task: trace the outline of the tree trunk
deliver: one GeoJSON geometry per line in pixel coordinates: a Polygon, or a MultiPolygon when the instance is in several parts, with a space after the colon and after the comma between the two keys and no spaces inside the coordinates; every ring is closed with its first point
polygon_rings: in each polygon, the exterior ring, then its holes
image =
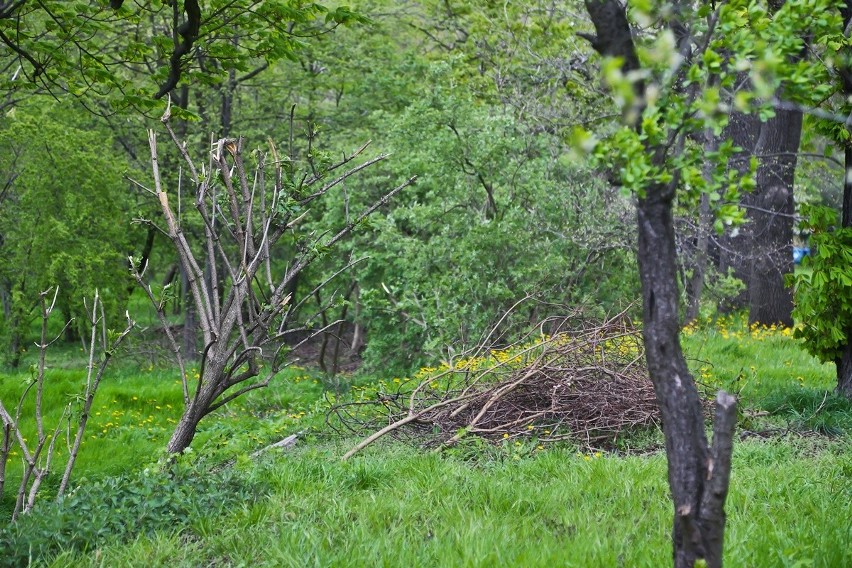
{"type": "MultiPolygon", "coordinates": [[[[181,453],[189,447],[195,436],[199,422],[215,407],[214,402],[226,389],[226,383],[222,380],[226,366],[226,361],[221,354],[211,354],[207,359],[200,381],[200,385],[190,404],[186,405],[183,413],[177,424],[167,447],[167,453],[172,454],[181,453]]],[[[211,352],[217,348],[215,344],[211,352]]]]}
{"type": "Polygon", "coordinates": [[[19,330],[21,325],[17,317],[10,322],[10,345],[9,343],[10,354],[9,365],[14,369],[19,368],[22,357],[22,351],[23,337],[19,330]]]}
{"type": "Polygon", "coordinates": [[[760,160],[756,180],[757,186],[749,215],[751,227],[752,255],[749,295],[749,324],[792,326],[792,291],[784,284],[785,275],[793,271],[792,244],[794,212],[793,186],[802,126],[802,111],[777,109],[775,116],[763,125],[755,151],[760,160]]]}
{"type": "Polygon", "coordinates": [[[692,567],[697,559],[704,556],[688,533],[699,511],[703,481],[705,477],[708,451],[700,400],[698,393],[681,350],[678,335],[679,328],[676,253],[670,197],[661,197],[658,189],[648,191],[648,198],[639,202],[638,211],[638,227],[639,233],[638,256],[643,299],[643,334],[649,373],[653,382],[662,417],[668,460],[668,474],[675,510],[673,534],[674,558],[676,567],[692,567]]]}
{"type": "Polygon", "coordinates": [[[236,76],[235,72],[232,68],[228,73],[228,79],[224,84],[220,86],[221,94],[221,110],[220,115],[221,137],[226,138],[230,136],[233,119],[233,101],[236,88],[236,76]]]}
{"type": "Polygon", "coordinates": [[[198,351],[198,321],[196,315],[196,308],[191,294],[187,276],[181,267],[181,280],[182,302],[184,317],[184,324],[182,340],[182,353],[186,361],[193,361],[198,360],[199,356],[198,351]]]}
{"type": "MultiPolygon", "coordinates": [[[[723,300],[719,307],[721,313],[731,313],[745,308],[748,304],[748,293],[751,274],[751,235],[752,226],[748,224],[739,228],[737,235],[727,234],[720,238],[719,273],[724,276],[729,272],[745,284],[744,290],[734,297],[723,300]]],[[[754,153],[760,131],[761,124],[757,116],[734,112],[731,116],[729,123],[723,132],[722,139],[729,139],[742,150],[734,155],[729,166],[744,176],[749,170],[749,162],[754,153]]],[[[746,207],[752,206],[753,194],[742,194],[739,202],[746,207]]]]}
{"type": "MultiPolygon", "coordinates": [[[[693,255],[691,260],[692,274],[685,283],[685,289],[687,297],[687,303],[684,323],[689,323],[694,321],[699,317],[702,295],[705,283],[705,278],[709,262],[710,234],[712,230],[712,216],[710,205],[709,195],[705,193],[701,195],[699,210],[699,215],[693,255]]],[[[706,153],[717,152],[719,139],[711,130],[706,130],[704,145],[706,153]]],[[[712,180],[713,161],[708,161],[705,167],[704,175],[708,182],[712,180]]]]}
{"type": "Polygon", "coordinates": [[[187,407],[177,424],[171,438],[168,443],[166,451],[170,454],[178,454],[183,452],[191,445],[197,430],[198,424],[204,415],[199,409],[206,408],[195,399],[191,405],[187,407]]]}
{"type": "Polygon", "coordinates": [[[837,393],[846,397],[852,399],[852,342],[848,341],[843,350],[841,357],[836,360],[837,382],[837,393]]]}
{"type": "MultiPolygon", "coordinates": [[[[840,357],[836,361],[837,383],[837,392],[852,400],[852,330],[846,330],[846,344],[840,357]]],[[[841,224],[843,228],[852,227],[852,145],[848,141],[844,148],[844,186],[841,216],[841,224]]],[[[847,46],[845,55],[837,69],[841,79],[844,94],[848,97],[852,95],[852,63],[850,63],[849,54],[850,50],[847,46]]],[[[840,9],[843,25],[844,35],[848,35],[849,26],[852,21],[852,0],[846,0],[840,9]]]]}
{"type": "MultiPolygon", "coordinates": [[[[852,330],[847,330],[846,335],[846,344],[840,357],[835,361],[837,378],[837,393],[852,399],[852,330]]],[[[843,202],[842,206],[841,223],[843,228],[852,227],[852,145],[847,144],[845,148],[845,168],[843,202]]],[[[849,12],[844,15],[844,21],[848,21],[852,16],[852,2],[847,2],[849,12]]],[[[848,92],[852,92],[852,81],[844,89],[848,92]]]]}
{"type": "MultiPolygon", "coordinates": [[[[157,230],[154,226],[150,226],[147,231],[146,238],[141,254],[141,258],[138,264],[140,273],[144,273],[151,255],[157,230]]],[[[132,294],[136,287],[136,283],[131,281],[128,285],[127,292],[128,290],[128,296],[132,294]]]]}
{"type": "Polygon", "coordinates": [[[354,294],[354,324],[353,337],[350,349],[350,358],[358,354],[359,357],[365,345],[363,326],[361,322],[360,286],[356,284],[353,294],[354,294]]]}
{"type": "MultiPolygon", "coordinates": [[[[735,398],[723,392],[719,392],[712,450],[708,448],[700,397],[683,355],[679,341],[680,330],[677,255],[672,208],[677,179],[668,184],[650,181],[644,187],[644,196],[638,200],[638,259],[643,302],[643,335],[647,365],[661,412],[668,462],[668,478],[674,504],[673,543],[673,560],[676,568],[694,568],[697,560],[704,559],[710,568],[721,567],[725,521],[724,505],[728,487],[733,434],[736,422],[735,398]]],[[[618,0],[584,0],[597,35],[582,34],[601,55],[620,58],[622,72],[626,75],[640,69],[624,5],[618,0]]],[[[650,146],[645,149],[654,159],[656,167],[666,167],[668,147],[650,146]]],[[[634,104],[639,119],[634,122],[640,126],[643,109],[644,87],[638,80],[634,86],[639,102],[634,104]]],[[[674,19],[670,24],[677,37],[688,40],[690,34],[674,19]]]]}

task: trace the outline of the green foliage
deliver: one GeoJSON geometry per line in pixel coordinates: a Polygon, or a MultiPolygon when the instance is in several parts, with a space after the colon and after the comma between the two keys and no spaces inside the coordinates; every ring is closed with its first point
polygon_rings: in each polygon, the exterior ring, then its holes
{"type": "MultiPolygon", "coordinates": [[[[756,159],[746,174],[728,166],[737,149],[728,140],[715,149],[707,147],[708,138],[719,136],[727,125],[732,110],[759,115],[763,122],[773,115],[776,98],[804,105],[820,105],[836,90],[827,67],[804,58],[805,37],[823,38],[836,36],[842,28],[835,3],[816,0],[808,2],[782,2],[771,10],[752,0],[737,0],[714,7],[706,5],[694,13],[677,14],[700,49],[686,58],[679,54],[674,32],[664,27],[635,41],[642,70],[624,74],[621,60],[610,58],[601,62],[602,74],[625,118],[625,126],[604,136],[591,131],[574,133],[575,147],[591,154],[596,166],[607,169],[621,184],[625,192],[644,199],[647,190],[676,195],[679,216],[695,214],[701,194],[708,196],[714,218],[713,227],[718,234],[745,222],[745,212],[737,205],[741,196],[755,188],[756,159]],[[645,99],[636,101],[637,84],[640,80],[645,99]]],[[[645,27],[671,16],[666,2],[630,2],[630,17],[645,27]]],[[[837,52],[825,53],[831,61],[837,52]]]]}
{"type": "Polygon", "coordinates": [[[108,321],[120,326],[130,283],[126,267],[126,259],[134,233],[129,224],[130,194],[122,177],[128,166],[125,160],[104,151],[113,145],[110,137],[63,117],[59,108],[48,106],[44,108],[17,109],[0,124],[3,139],[0,169],[10,187],[0,206],[0,231],[3,253],[0,257],[0,285],[11,298],[12,312],[2,320],[6,335],[26,339],[38,293],[52,286],[60,286],[58,307],[65,318],[76,317],[75,330],[82,330],[81,322],[89,320],[84,315],[84,298],[93,296],[98,287],[107,309],[108,321]]]}
{"type": "MultiPolygon", "coordinates": [[[[635,294],[636,283],[627,267],[632,266],[628,233],[633,211],[629,203],[563,154],[560,140],[542,133],[530,134],[523,123],[505,109],[483,104],[454,88],[459,60],[426,66],[430,87],[397,114],[377,112],[372,116],[377,132],[383,133],[382,145],[394,154],[377,176],[348,181],[339,201],[351,210],[376,194],[370,189],[389,176],[394,181],[418,174],[417,184],[395,197],[391,211],[372,220],[361,235],[347,245],[346,256],[370,258],[353,270],[360,287],[361,315],[370,335],[365,355],[371,365],[407,370],[424,362],[424,358],[437,358],[450,344],[475,342],[510,306],[528,293],[556,303],[586,302],[593,297],[612,302],[635,294]]],[[[536,316],[525,309],[507,320],[503,332],[536,316]]],[[[339,205],[326,212],[326,217],[340,218],[347,210],[339,205]]]]}
{"type": "Polygon", "coordinates": [[[806,228],[811,232],[810,245],[814,253],[803,260],[802,267],[788,279],[795,289],[795,302],[794,317],[800,325],[796,327],[795,336],[804,340],[804,348],[823,362],[834,362],[839,358],[852,330],[852,239],[852,228],[837,227],[837,212],[829,208],[818,206],[807,206],[802,210],[807,216],[806,228]]]}
{"type": "Polygon", "coordinates": [[[106,478],[96,481],[79,480],[77,489],[58,502],[43,502],[16,522],[0,530],[0,547],[4,552],[0,559],[0,566],[19,566],[34,562],[39,564],[60,551],[90,551],[108,542],[129,542],[167,527],[181,529],[200,519],[219,516],[238,506],[245,506],[262,498],[268,489],[262,481],[263,476],[247,477],[232,467],[215,474],[200,467],[177,463],[163,468],[153,467],[138,473],[106,478]]]}
{"type": "MultiPolygon", "coordinates": [[[[179,29],[188,19],[184,2],[152,2],[141,5],[126,1],[120,10],[110,10],[105,1],[73,3],[53,0],[36,3],[19,3],[0,17],[0,39],[7,47],[2,57],[4,69],[19,69],[14,73],[4,73],[0,81],[0,91],[69,94],[91,105],[105,107],[110,111],[149,112],[160,106],[152,96],[166,84],[173,65],[170,60],[178,49],[179,29]]],[[[317,3],[298,0],[275,0],[258,3],[245,0],[213,0],[201,3],[199,28],[190,51],[180,58],[182,84],[220,85],[229,80],[229,71],[243,74],[280,60],[296,60],[309,38],[329,32],[339,25],[366,22],[366,18],[345,5],[330,8],[317,3]]],[[[175,115],[193,116],[182,109],[174,108],[175,115]]]]}

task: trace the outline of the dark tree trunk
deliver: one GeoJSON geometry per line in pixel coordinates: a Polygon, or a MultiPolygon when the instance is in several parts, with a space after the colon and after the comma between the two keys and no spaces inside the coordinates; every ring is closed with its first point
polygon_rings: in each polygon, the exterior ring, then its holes
{"type": "Polygon", "coordinates": [[[775,116],[771,118],[763,125],[755,151],[760,160],[756,181],[757,186],[750,211],[752,268],[749,285],[749,324],[792,326],[792,291],[785,285],[784,276],[793,271],[792,246],[794,212],[793,186],[802,126],[802,113],[797,110],[786,110],[778,109],[775,116]]]}
{"type": "Polygon", "coordinates": [[[224,138],[229,137],[231,132],[233,119],[233,110],[234,96],[236,88],[236,75],[233,69],[228,72],[228,80],[220,87],[221,93],[221,110],[220,114],[221,128],[221,136],[224,138]]]}
{"type": "Polygon", "coordinates": [[[10,340],[10,354],[9,365],[14,369],[19,368],[22,356],[21,343],[22,345],[22,337],[13,327],[10,340]]]}
{"type": "Polygon", "coordinates": [[[167,445],[167,452],[170,454],[176,454],[181,453],[188,448],[191,444],[197,431],[198,424],[205,415],[201,410],[207,407],[202,401],[196,400],[186,408],[177,425],[167,445]]]}
{"type": "MultiPolygon", "coordinates": [[[[147,267],[153,248],[155,236],[157,229],[151,225],[148,229],[145,242],[141,254],[141,258],[138,264],[140,272],[144,272],[147,267]]],[[[131,282],[128,286],[128,295],[132,294],[136,287],[136,282],[131,282]]]]}
{"type": "MultiPolygon", "coordinates": [[[[840,357],[836,358],[837,393],[852,399],[852,330],[846,330],[846,343],[840,357]]],[[[852,227],[852,146],[847,144],[845,148],[845,166],[844,187],[841,220],[842,227],[846,229],[852,227]]],[[[852,93],[852,82],[850,82],[845,90],[852,93]]],[[[845,21],[848,21],[848,17],[844,17],[845,21]]]]}
{"type": "Polygon", "coordinates": [[[177,425],[167,446],[167,452],[170,454],[176,454],[181,453],[189,447],[194,438],[198,424],[202,417],[196,410],[200,406],[193,403],[184,413],[177,425]]]}
{"type": "Polygon", "coordinates": [[[7,281],[3,281],[0,285],[0,305],[2,305],[3,315],[6,320],[7,321],[11,320],[12,314],[12,307],[10,291],[10,285],[7,281]]]}
{"type": "Polygon", "coordinates": [[[195,436],[199,422],[213,410],[218,407],[214,402],[227,388],[227,384],[220,380],[225,372],[226,362],[222,356],[212,355],[207,360],[199,384],[190,404],[186,406],[182,415],[178,422],[167,446],[167,453],[172,454],[181,453],[189,447],[195,436]]]}
{"type": "Polygon", "coordinates": [[[841,357],[836,360],[837,382],[837,393],[846,397],[852,399],[852,342],[848,341],[844,348],[841,357]]]}
{"type": "MultiPolygon", "coordinates": [[[[747,224],[738,228],[737,235],[727,234],[720,238],[719,272],[723,275],[730,273],[745,284],[744,290],[732,298],[723,300],[719,308],[721,313],[731,313],[746,308],[749,300],[748,292],[751,275],[751,225],[747,224]]],[[[729,123],[723,132],[722,139],[730,139],[736,147],[742,148],[732,158],[730,167],[744,176],[749,170],[749,162],[754,153],[760,131],[761,124],[757,116],[734,112],[731,116],[729,123]]],[[[740,203],[748,208],[752,204],[753,194],[745,194],[740,197],[740,203]]],[[[744,83],[741,88],[747,88],[744,83]]]]}
{"type": "MultiPolygon", "coordinates": [[[[721,567],[725,521],[724,507],[728,486],[733,433],[736,421],[735,398],[723,392],[719,392],[713,447],[708,448],[700,397],[683,355],[679,341],[680,320],[678,311],[677,254],[672,208],[677,179],[668,184],[649,182],[637,204],[638,227],[638,259],[643,302],[643,335],[647,365],[661,412],[668,462],[668,478],[674,504],[673,559],[676,568],[694,568],[696,561],[703,558],[710,568],[721,567]]],[[[582,34],[602,56],[620,57],[624,75],[640,69],[624,7],[619,0],[586,0],[585,4],[597,34],[582,34]]],[[[667,148],[653,146],[645,148],[660,168],[665,166],[667,148]]],[[[638,82],[633,84],[639,101],[635,107],[641,118],[644,86],[638,82]]],[[[678,21],[669,23],[678,38],[688,38],[689,34],[678,21]]]]}
{"type": "MultiPolygon", "coordinates": [[[[837,386],[838,393],[852,399],[852,330],[846,330],[846,343],[840,357],[836,360],[837,386]]],[[[842,228],[852,228],[852,144],[847,142],[844,149],[845,164],[844,186],[841,219],[842,228]]],[[[846,63],[838,66],[838,72],[840,76],[844,93],[847,97],[852,96],[852,65],[849,58],[849,47],[841,60],[846,63]]],[[[848,36],[849,25],[852,20],[852,0],[846,0],[840,10],[843,21],[844,33],[848,36]]]]}
{"type": "Polygon", "coordinates": [[[671,197],[665,189],[657,187],[649,189],[647,198],[638,203],[638,258],[643,300],[643,334],[649,373],[653,382],[662,417],[668,461],[668,474],[675,512],[673,533],[674,561],[676,567],[692,567],[697,559],[705,556],[705,551],[697,549],[691,534],[697,522],[704,480],[707,473],[708,449],[699,395],[689,371],[679,343],[679,329],[676,254],[673,219],[671,209],[671,197]]]}
{"type": "MultiPolygon", "coordinates": [[[[64,338],[67,343],[74,343],[80,339],[80,334],[77,326],[75,322],[66,327],[64,333],[64,338]]],[[[65,322],[70,322],[74,319],[69,309],[67,301],[60,306],[60,312],[65,322]]]]}

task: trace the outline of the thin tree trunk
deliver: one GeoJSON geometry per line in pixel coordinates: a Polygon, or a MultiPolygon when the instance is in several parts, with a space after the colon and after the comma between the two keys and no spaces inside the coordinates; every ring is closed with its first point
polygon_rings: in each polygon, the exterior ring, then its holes
{"type": "Polygon", "coordinates": [[[356,283],[354,291],[354,324],[353,337],[350,349],[350,356],[360,355],[365,343],[364,336],[363,326],[361,323],[360,286],[356,283]]]}
{"type": "Polygon", "coordinates": [[[8,456],[10,452],[11,438],[11,424],[2,423],[2,441],[0,441],[0,501],[2,501],[4,496],[4,491],[6,476],[6,467],[8,456]]]}
{"type": "Polygon", "coordinates": [[[836,359],[837,382],[836,392],[846,397],[852,399],[852,342],[847,341],[840,358],[836,359]]]}
{"type": "MultiPolygon", "coordinates": [[[[709,259],[710,232],[712,228],[712,216],[710,208],[709,194],[703,193],[700,200],[698,224],[694,254],[692,261],[692,275],[686,283],[687,299],[687,306],[685,316],[685,323],[690,323],[699,317],[701,301],[709,259]]],[[[712,131],[708,129],[705,133],[705,139],[704,146],[707,153],[717,152],[719,138],[714,135],[712,131]]],[[[708,161],[705,167],[704,176],[708,181],[712,181],[713,167],[712,163],[708,161]]]]}
{"type": "Polygon", "coordinates": [[[176,454],[181,453],[191,445],[197,430],[198,425],[204,414],[199,410],[206,406],[200,403],[196,400],[189,406],[185,410],[177,424],[167,446],[167,452],[170,454],[176,454]]]}
{"type": "MultiPolygon", "coordinates": [[[[852,400],[852,329],[846,331],[846,344],[841,355],[836,361],[837,386],[836,391],[852,400]]],[[[846,229],[852,227],[852,144],[847,142],[844,148],[844,186],[841,216],[841,226],[846,229]]],[[[842,64],[837,68],[840,76],[844,93],[847,97],[852,96],[852,64],[849,59],[850,50],[847,46],[845,56],[841,60],[842,64]]],[[[852,0],[846,0],[840,10],[843,21],[844,35],[849,36],[849,26],[852,21],[852,0]]]]}
{"type": "Polygon", "coordinates": [[[684,323],[689,323],[697,320],[699,316],[709,257],[708,253],[709,247],[711,224],[711,216],[708,196],[704,193],[701,197],[699,216],[698,229],[692,265],[692,273],[686,284],[687,298],[687,304],[684,323]]]}
{"type": "MultiPolygon", "coordinates": [[[[840,356],[836,361],[837,389],[838,393],[852,399],[852,330],[846,330],[846,343],[840,356]]],[[[845,165],[844,188],[841,220],[843,229],[852,227],[852,146],[847,144],[845,148],[845,165]]],[[[847,90],[852,91],[852,82],[847,90]]],[[[847,5],[852,4],[848,1],[847,5]]]]}
{"type": "Polygon", "coordinates": [[[21,346],[22,342],[22,338],[20,334],[17,330],[17,324],[13,321],[11,326],[12,328],[10,340],[10,349],[11,357],[9,361],[10,366],[14,369],[19,368],[22,355],[21,346]]]}
{"type": "MultiPolygon", "coordinates": [[[[146,268],[152,252],[157,229],[151,225],[148,229],[145,242],[142,249],[141,258],[138,264],[140,272],[144,272],[146,268]]],[[[135,282],[131,282],[128,286],[127,290],[129,296],[135,290],[136,286],[135,282]]]]}
{"type": "Polygon", "coordinates": [[[198,360],[198,322],[195,304],[192,297],[187,277],[182,268],[181,275],[182,302],[184,317],[184,324],[182,342],[182,353],[186,361],[193,361],[198,360]]]}
{"type": "Polygon", "coordinates": [[[2,307],[4,317],[7,321],[11,319],[12,313],[12,307],[10,293],[10,285],[7,281],[3,281],[0,285],[0,304],[2,307]]]}
{"type": "Polygon", "coordinates": [[[639,233],[638,256],[643,299],[643,332],[648,368],[660,406],[668,460],[668,473],[675,511],[673,537],[675,566],[691,568],[697,559],[704,556],[690,537],[699,508],[708,454],[700,398],[681,350],[678,335],[679,327],[676,252],[670,197],[665,197],[662,187],[648,190],[648,198],[639,202],[638,210],[638,225],[639,233]]]}
{"type": "Polygon", "coordinates": [[[221,126],[221,137],[225,138],[229,137],[231,132],[233,119],[233,101],[236,88],[236,76],[235,72],[232,68],[228,73],[228,79],[221,87],[221,110],[220,114],[221,126]]]}

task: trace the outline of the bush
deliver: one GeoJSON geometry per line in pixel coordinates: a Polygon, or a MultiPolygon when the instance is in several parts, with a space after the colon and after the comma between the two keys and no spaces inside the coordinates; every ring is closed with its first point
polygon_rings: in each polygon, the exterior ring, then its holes
{"type": "Polygon", "coordinates": [[[260,481],[262,475],[248,478],[232,467],[216,473],[182,464],[175,464],[165,469],[146,469],[140,473],[107,478],[91,483],[81,482],[81,486],[58,502],[43,502],[30,513],[0,531],[0,566],[24,566],[43,561],[62,551],[84,552],[111,542],[128,542],[140,535],[149,535],[158,530],[180,530],[199,518],[220,516],[236,505],[253,502],[268,492],[268,487],[260,481]]]}

